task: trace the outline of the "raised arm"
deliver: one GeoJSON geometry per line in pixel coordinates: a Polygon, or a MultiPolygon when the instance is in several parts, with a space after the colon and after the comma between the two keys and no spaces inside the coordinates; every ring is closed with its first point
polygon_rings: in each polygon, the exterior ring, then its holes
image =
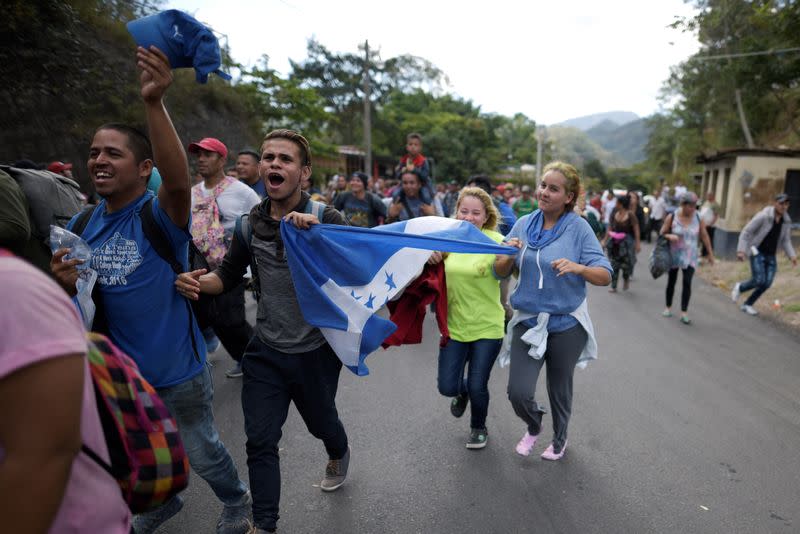
{"type": "Polygon", "coordinates": [[[140,46],[137,50],[137,64],[141,71],[141,95],[144,102],[149,134],[153,149],[155,162],[162,177],[162,183],[158,195],[160,207],[164,210],[175,225],[183,229],[188,225],[191,208],[191,184],[187,156],[163,102],[163,97],[173,78],[168,59],[163,53],[152,45],[148,51],[140,46]]]}

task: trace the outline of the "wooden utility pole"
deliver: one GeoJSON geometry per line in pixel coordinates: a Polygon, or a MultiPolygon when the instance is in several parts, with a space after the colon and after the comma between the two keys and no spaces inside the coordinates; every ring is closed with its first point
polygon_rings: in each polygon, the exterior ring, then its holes
{"type": "Polygon", "coordinates": [[[371,178],[373,174],[372,163],[371,120],[370,84],[369,66],[370,64],[368,39],[365,42],[365,60],[363,86],[364,92],[364,143],[365,149],[364,172],[371,178]]]}
{"type": "Polygon", "coordinates": [[[542,163],[543,153],[543,147],[545,139],[545,130],[543,126],[541,127],[537,126],[536,138],[537,140],[537,151],[536,174],[536,181],[538,182],[541,178],[543,167],[542,163]]]}
{"type": "Polygon", "coordinates": [[[735,98],[740,121],[742,130],[746,140],[748,148],[754,148],[754,144],[749,127],[741,99],[741,92],[739,88],[735,88],[735,98]]]}

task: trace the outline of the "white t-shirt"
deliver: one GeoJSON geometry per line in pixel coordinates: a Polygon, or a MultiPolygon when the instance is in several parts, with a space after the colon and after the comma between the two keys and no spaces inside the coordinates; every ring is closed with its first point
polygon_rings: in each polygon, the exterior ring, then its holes
{"type": "Polygon", "coordinates": [[[617,203],[617,198],[615,197],[606,202],[604,205],[604,223],[609,226],[611,215],[617,203]]]}
{"type": "Polygon", "coordinates": [[[651,219],[658,220],[663,220],[666,214],[666,204],[663,197],[658,197],[653,203],[651,215],[651,219]]]}
{"type": "MultiPolygon", "coordinates": [[[[232,234],[234,230],[236,219],[244,213],[249,213],[253,206],[259,204],[261,200],[258,194],[249,186],[237,180],[230,184],[217,199],[217,203],[220,214],[220,221],[227,234],[232,234]]],[[[193,187],[198,189],[204,198],[211,196],[213,193],[213,189],[206,189],[204,183],[202,182],[193,187]]],[[[194,201],[192,207],[194,209],[194,201]]]]}

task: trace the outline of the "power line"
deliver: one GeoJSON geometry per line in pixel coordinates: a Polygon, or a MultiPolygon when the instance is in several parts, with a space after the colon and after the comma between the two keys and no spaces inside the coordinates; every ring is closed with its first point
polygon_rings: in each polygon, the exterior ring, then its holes
{"type": "Polygon", "coordinates": [[[772,49],[760,51],[738,53],[724,54],[705,56],[696,56],[689,59],[691,60],[704,61],[709,60],[726,59],[757,56],[770,55],[775,55],[789,53],[800,52],[800,47],[793,47],[795,48],[776,49],[772,49]]]}

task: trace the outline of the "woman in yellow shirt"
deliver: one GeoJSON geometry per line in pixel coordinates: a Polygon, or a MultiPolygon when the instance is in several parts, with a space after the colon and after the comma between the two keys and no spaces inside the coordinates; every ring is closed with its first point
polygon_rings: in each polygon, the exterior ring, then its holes
{"type": "MultiPolygon", "coordinates": [[[[447,288],[449,342],[440,349],[438,367],[438,389],[443,396],[453,397],[450,409],[454,417],[461,417],[471,400],[471,432],[466,447],[472,449],[484,448],[488,440],[486,422],[489,400],[488,384],[490,373],[499,352],[504,334],[505,313],[501,301],[500,282],[493,273],[494,255],[486,255],[451,253],[444,258],[447,288]]],[[[499,243],[504,237],[495,230],[498,218],[498,213],[489,195],[480,188],[469,187],[462,190],[457,200],[454,217],[472,223],[485,234],[499,243]]],[[[431,263],[442,261],[442,256],[439,252],[432,254],[431,263]]]]}

